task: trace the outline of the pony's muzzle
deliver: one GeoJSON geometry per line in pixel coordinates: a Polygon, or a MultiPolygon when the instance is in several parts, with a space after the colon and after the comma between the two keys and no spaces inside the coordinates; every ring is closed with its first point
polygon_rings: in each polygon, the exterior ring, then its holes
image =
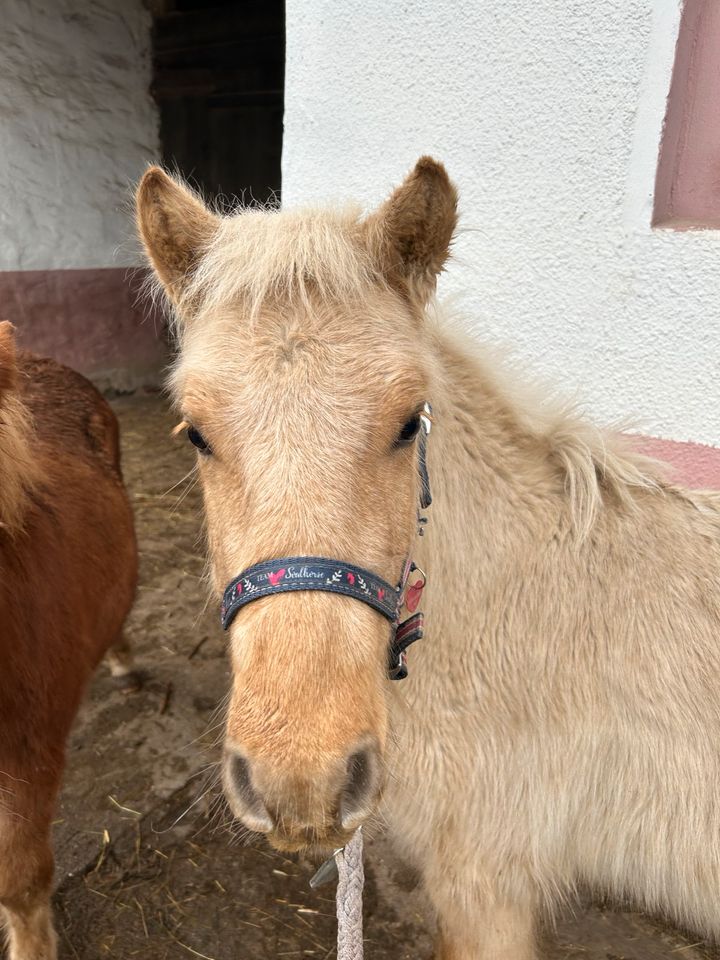
{"type": "Polygon", "coordinates": [[[226,742],[224,769],[225,792],[233,812],[250,830],[286,840],[299,846],[337,841],[339,837],[352,832],[371,815],[377,802],[382,784],[380,750],[374,737],[364,737],[346,756],[311,774],[288,769],[284,764],[278,767],[266,760],[251,760],[242,750],[226,742]]]}

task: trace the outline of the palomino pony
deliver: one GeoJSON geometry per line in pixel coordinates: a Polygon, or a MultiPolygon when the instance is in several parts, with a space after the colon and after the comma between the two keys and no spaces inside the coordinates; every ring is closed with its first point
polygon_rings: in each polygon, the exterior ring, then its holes
{"type": "Polygon", "coordinates": [[[132,515],[120,474],[117,421],[107,404],[85,378],[51,361],[16,353],[12,325],[0,322],[0,920],[5,919],[10,960],[54,960],[56,952],[50,905],[53,864],[50,836],[52,816],[64,766],[65,742],[88,678],[106,650],[115,676],[129,676],[130,651],[122,636],[123,623],[133,601],[137,574],[137,557],[132,515]]]}
{"type": "Polygon", "coordinates": [[[282,850],[338,847],[376,810],[384,817],[402,853],[418,868],[437,911],[441,960],[529,960],[536,955],[536,920],[582,886],[625,898],[712,936],[720,926],[720,497],[675,489],[653,465],[573,416],[504,378],[497,364],[437,322],[432,297],[456,225],[456,193],[442,166],[425,157],[382,207],[364,218],[355,210],[243,211],[221,218],[158,168],[148,169],[137,193],[139,228],[149,258],[175,310],[180,351],[171,383],[198,454],[216,594],[229,582],[225,610],[234,678],[227,719],[223,783],[236,817],[282,850]],[[358,566],[374,596],[401,581],[408,556],[426,573],[426,638],[409,652],[410,677],[400,684],[388,680],[389,616],[358,596],[358,566]],[[417,539],[423,409],[429,400],[435,424],[426,449],[434,500],[425,537],[417,539]],[[347,595],[308,587],[327,570],[317,558],[329,558],[347,595]]]}

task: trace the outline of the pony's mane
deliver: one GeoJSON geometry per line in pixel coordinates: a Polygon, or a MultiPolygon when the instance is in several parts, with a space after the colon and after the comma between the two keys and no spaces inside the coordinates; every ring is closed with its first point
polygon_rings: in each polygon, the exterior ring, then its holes
{"type": "Polygon", "coordinates": [[[562,398],[544,383],[522,372],[506,349],[479,344],[468,328],[467,319],[437,305],[430,310],[431,321],[454,340],[466,354],[470,354],[480,370],[484,384],[499,398],[522,432],[545,445],[564,475],[574,528],[581,540],[587,536],[606,498],[618,500],[632,510],[637,504],[631,493],[641,489],[658,492],[670,490],[692,500],[692,494],[675,488],[669,480],[669,466],[634,450],[632,436],[627,432],[635,426],[627,420],[602,429],[590,421],[579,409],[577,403],[562,398]]]}
{"type": "Polygon", "coordinates": [[[382,275],[372,259],[366,245],[360,241],[361,211],[356,205],[341,208],[321,207],[292,209],[287,211],[275,209],[240,209],[220,217],[217,231],[201,257],[183,293],[183,299],[210,308],[242,299],[245,311],[253,318],[265,302],[281,300],[285,305],[309,300],[309,294],[324,301],[357,299],[370,284],[385,283],[382,275]]]}
{"type": "Polygon", "coordinates": [[[638,501],[631,496],[632,491],[640,489],[658,491],[671,489],[667,480],[668,466],[636,451],[629,436],[621,432],[622,425],[601,429],[578,414],[572,404],[563,408],[558,405],[554,418],[549,410],[545,429],[554,457],[563,469],[574,526],[581,539],[585,538],[590,531],[606,497],[621,501],[627,508],[634,509],[638,501]]]}
{"type": "Polygon", "coordinates": [[[34,433],[31,414],[15,392],[10,390],[0,398],[0,529],[15,535],[21,528],[29,495],[37,485],[40,479],[38,462],[33,453],[32,444],[34,433]]]}

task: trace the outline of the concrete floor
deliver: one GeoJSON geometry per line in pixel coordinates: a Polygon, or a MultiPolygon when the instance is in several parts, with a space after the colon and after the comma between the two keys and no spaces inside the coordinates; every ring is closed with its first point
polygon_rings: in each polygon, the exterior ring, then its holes
{"type": "MultiPolygon", "coordinates": [[[[96,677],[72,737],[66,781],[56,825],[57,877],[56,911],[62,960],[205,958],[209,960],[267,960],[284,957],[312,957],[327,960],[333,956],[335,931],[331,887],[312,893],[307,885],[314,866],[301,860],[287,860],[260,843],[249,846],[227,816],[217,784],[218,739],[229,672],[215,608],[206,606],[200,533],[201,497],[189,474],[195,459],[187,443],[169,438],[173,421],[159,396],[138,396],[115,401],[123,433],[125,475],[134,505],[141,552],[141,585],[128,630],[147,680],[141,692],[131,695],[118,694],[103,667],[96,677]]],[[[544,936],[544,960],[698,960],[720,956],[705,945],[638,914],[597,906],[579,906],[544,936]]],[[[407,870],[397,862],[384,838],[369,841],[365,903],[367,960],[424,960],[431,957],[431,911],[407,870]]]]}

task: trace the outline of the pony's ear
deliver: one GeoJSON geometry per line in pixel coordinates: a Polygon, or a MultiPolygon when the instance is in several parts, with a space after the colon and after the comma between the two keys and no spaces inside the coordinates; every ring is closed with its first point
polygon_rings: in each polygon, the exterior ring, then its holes
{"type": "Polygon", "coordinates": [[[136,215],[138,230],[148,258],[171,300],[176,303],[181,299],[185,283],[217,228],[218,219],[197,196],[158,167],[148,168],[141,181],[136,194],[136,215]]]}
{"type": "Polygon", "coordinates": [[[437,277],[442,270],[449,255],[450,244],[457,221],[457,192],[443,165],[429,157],[425,156],[419,159],[414,169],[383,205],[366,220],[371,245],[383,271],[391,281],[403,283],[425,303],[435,289],[437,277]]]}
{"type": "Polygon", "coordinates": [[[17,377],[15,331],[13,324],[7,321],[0,321],[0,398],[7,392],[14,389],[17,384],[17,377]]]}

